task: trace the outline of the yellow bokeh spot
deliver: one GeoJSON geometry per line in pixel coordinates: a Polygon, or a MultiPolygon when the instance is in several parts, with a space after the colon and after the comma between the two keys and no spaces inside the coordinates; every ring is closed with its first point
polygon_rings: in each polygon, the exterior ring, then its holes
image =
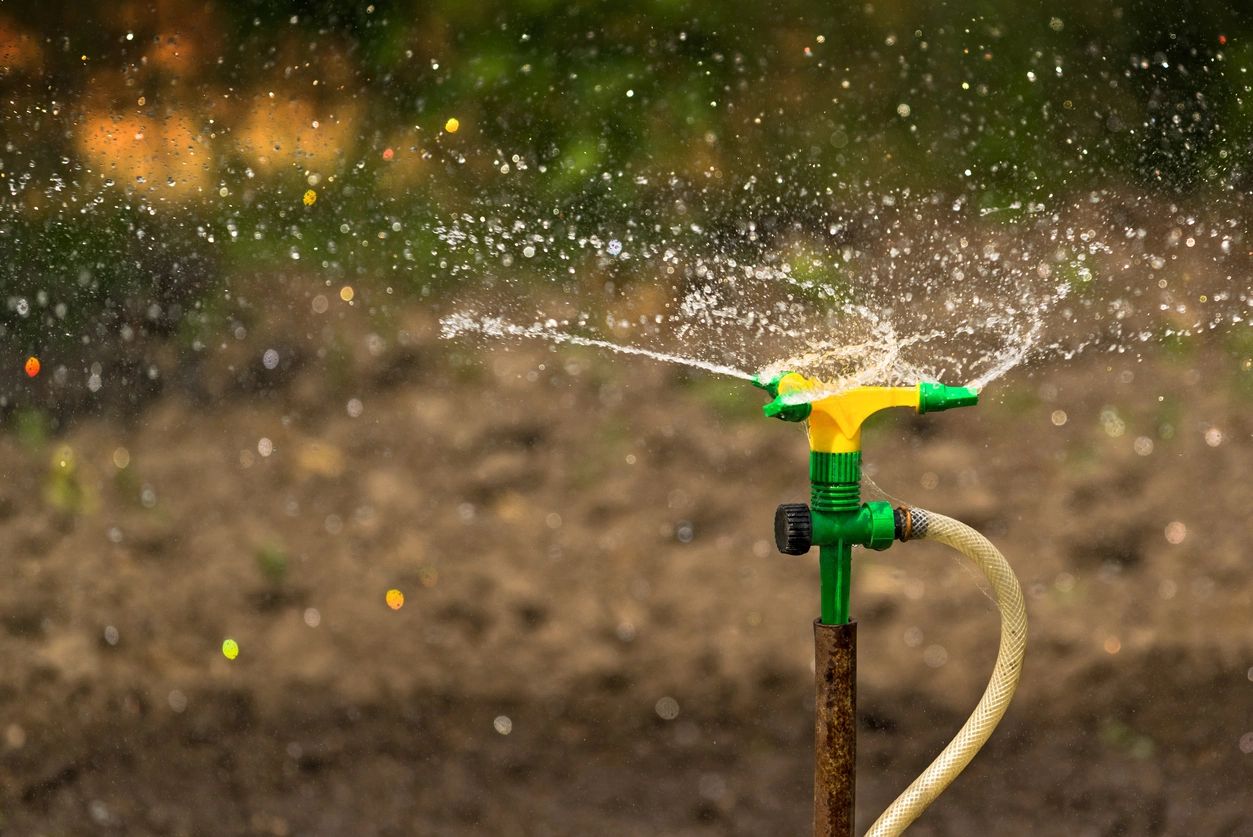
{"type": "Polygon", "coordinates": [[[309,189],[304,194],[302,199],[304,206],[311,206],[315,204],[317,200],[317,194],[313,189],[309,189]]]}
{"type": "Polygon", "coordinates": [[[232,660],[236,659],[239,653],[239,644],[233,639],[227,638],[222,645],[222,653],[228,660],[232,660]]]}
{"type": "Polygon", "coordinates": [[[68,445],[62,445],[55,449],[52,459],[52,464],[55,469],[67,472],[72,472],[75,467],[75,451],[68,445]]]}
{"type": "Polygon", "coordinates": [[[460,124],[457,118],[453,117],[448,119],[444,127],[448,133],[455,133],[459,130],[460,124]]]}
{"type": "Polygon", "coordinates": [[[161,191],[162,201],[192,199],[212,187],[213,152],[199,117],[189,111],[174,109],[159,115],[142,113],[118,114],[102,109],[88,111],[75,131],[76,149],[94,169],[120,183],[129,183],[131,188],[141,192],[161,191]]]}
{"type": "Polygon", "coordinates": [[[344,302],[351,302],[353,299],[355,294],[354,289],[350,286],[346,285],[341,288],[340,297],[344,302]]]}
{"type": "Polygon", "coordinates": [[[403,593],[397,589],[391,589],[387,591],[385,598],[388,606],[394,610],[398,610],[403,606],[405,598],[403,593]]]}

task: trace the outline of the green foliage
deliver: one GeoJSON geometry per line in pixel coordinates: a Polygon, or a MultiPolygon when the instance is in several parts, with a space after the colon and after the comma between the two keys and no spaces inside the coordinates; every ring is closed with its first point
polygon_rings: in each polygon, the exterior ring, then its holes
{"type": "Polygon", "coordinates": [[[200,240],[186,215],[146,215],[116,206],[88,214],[72,213],[52,219],[21,214],[0,218],[0,236],[5,242],[5,258],[0,260],[0,292],[9,296],[9,304],[0,311],[0,338],[7,344],[42,356],[62,352],[71,356],[87,344],[117,340],[126,330],[138,337],[168,333],[182,317],[183,310],[216,281],[215,256],[200,240]]]}
{"type": "Polygon", "coordinates": [[[1101,740],[1108,746],[1118,749],[1135,759],[1144,760],[1152,757],[1156,749],[1156,744],[1152,738],[1137,731],[1123,721],[1111,718],[1106,720],[1100,731],[1101,740]]]}
{"type": "Polygon", "coordinates": [[[1234,370],[1232,377],[1232,386],[1236,394],[1245,399],[1253,400],[1253,328],[1246,327],[1233,329],[1227,337],[1227,353],[1233,362],[1234,370]]]}
{"type": "Polygon", "coordinates": [[[999,382],[996,388],[995,397],[1000,409],[995,413],[1010,421],[1016,421],[1035,413],[1040,408],[1041,402],[1036,388],[1028,382],[999,382]]]}
{"type": "Polygon", "coordinates": [[[29,451],[36,452],[41,451],[47,443],[50,433],[48,418],[45,412],[35,407],[17,410],[13,417],[13,429],[20,444],[29,451]]]}
{"type": "Polygon", "coordinates": [[[687,391],[696,399],[708,407],[717,417],[720,422],[759,421],[761,417],[761,400],[755,392],[746,388],[738,381],[729,381],[719,376],[689,376],[683,379],[687,391]]]}
{"type": "Polygon", "coordinates": [[[95,510],[97,499],[94,493],[83,480],[75,451],[67,445],[59,445],[51,458],[44,482],[44,500],[56,511],[67,516],[78,516],[95,510]]]}
{"type": "Polygon", "coordinates": [[[285,581],[289,568],[289,559],[287,553],[281,546],[274,544],[267,544],[257,550],[254,556],[258,570],[267,583],[274,586],[279,586],[285,581]]]}

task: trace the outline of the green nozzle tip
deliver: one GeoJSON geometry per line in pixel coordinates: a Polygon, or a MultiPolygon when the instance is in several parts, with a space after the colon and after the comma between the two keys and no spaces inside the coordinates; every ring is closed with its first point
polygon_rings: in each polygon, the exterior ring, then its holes
{"type": "Polygon", "coordinates": [[[789,372],[782,372],[763,380],[760,374],[752,375],[751,382],[753,385],[766,391],[773,397],[778,397],[778,387],[780,380],[789,372]]]}
{"type": "Polygon", "coordinates": [[[798,422],[803,421],[811,414],[812,406],[809,402],[795,403],[787,403],[782,397],[776,396],[774,400],[764,406],[763,411],[767,417],[778,418],[785,421],[798,422]]]}
{"type": "Polygon", "coordinates": [[[969,387],[952,387],[932,382],[924,382],[919,385],[920,393],[918,412],[923,413],[941,411],[957,407],[974,406],[978,401],[978,391],[969,387]]]}
{"type": "Polygon", "coordinates": [[[779,394],[779,383],[786,376],[793,373],[784,370],[764,380],[759,374],[751,377],[752,384],[766,391],[773,397],[772,401],[763,407],[763,412],[767,417],[776,418],[786,421],[798,422],[803,421],[810,415],[812,408],[808,402],[797,403],[788,401],[779,394]]]}

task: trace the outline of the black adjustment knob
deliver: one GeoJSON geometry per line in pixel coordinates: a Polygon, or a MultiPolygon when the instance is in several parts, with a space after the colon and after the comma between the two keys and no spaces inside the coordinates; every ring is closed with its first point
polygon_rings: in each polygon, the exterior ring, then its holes
{"type": "Polygon", "coordinates": [[[774,526],[776,546],[782,554],[799,555],[807,553],[812,545],[812,520],[809,507],[802,503],[791,503],[778,506],[775,517],[774,526]]]}

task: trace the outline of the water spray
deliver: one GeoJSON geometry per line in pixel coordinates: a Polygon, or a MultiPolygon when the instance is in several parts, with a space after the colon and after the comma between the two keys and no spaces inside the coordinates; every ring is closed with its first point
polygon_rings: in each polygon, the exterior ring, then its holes
{"type": "Polygon", "coordinates": [[[802,555],[819,546],[820,616],[815,622],[816,686],[814,830],[816,837],[848,837],[853,834],[855,807],[856,699],[856,622],[849,617],[851,565],[854,545],[882,551],[897,541],[924,539],[942,542],[965,555],[986,576],[1001,614],[1001,642],[992,676],[974,712],[941,753],[872,825],[867,837],[885,837],[902,833],[972,760],[1004,714],[1016,688],[1025,651],[1026,621],[1023,597],[1016,577],[1001,553],[979,533],[956,520],[916,508],[895,508],[885,501],[861,502],[861,425],[873,414],[892,407],[910,407],[920,414],[977,404],[976,389],[924,382],[912,387],[859,387],[839,393],[792,371],[752,382],[774,397],[764,408],[766,416],[806,424],[810,447],[810,503],[783,504],[777,509],[774,521],[776,545],[783,554],[802,555]]]}

